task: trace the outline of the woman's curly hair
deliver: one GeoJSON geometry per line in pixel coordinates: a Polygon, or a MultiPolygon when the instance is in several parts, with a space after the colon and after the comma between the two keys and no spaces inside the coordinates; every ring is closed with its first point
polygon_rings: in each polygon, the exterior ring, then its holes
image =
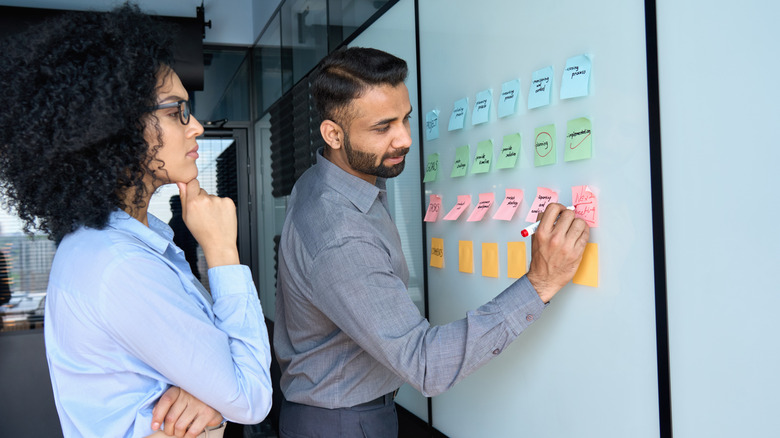
{"type": "Polygon", "coordinates": [[[137,6],[126,4],[110,12],[88,12],[64,14],[0,43],[0,95],[5,99],[0,114],[0,187],[7,203],[26,224],[25,231],[29,233],[36,228],[46,232],[56,242],[80,226],[104,228],[111,212],[118,208],[125,210],[141,207],[146,190],[142,180],[162,141],[156,118],[150,115],[150,108],[156,104],[158,75],[173,64],[171,31],[155,19],[140,12],[137,6]],[[157,132],[157,145],[151,147],[144,139],[144,128],[150,120],[157,132]],[[127,193],[131,193],[133,205],[126,205],[127,193]]]}

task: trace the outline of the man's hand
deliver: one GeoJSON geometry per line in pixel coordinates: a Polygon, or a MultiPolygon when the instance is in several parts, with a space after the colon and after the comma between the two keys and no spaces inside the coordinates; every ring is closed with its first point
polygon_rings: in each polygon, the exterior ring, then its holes
{"type": "Polygon", "coordinates": [[[217,266],[239,264],[239,259],[237,247],[237,219],[235,206],[231,198],[223,198],[209,194],[201,188],[196,178],[187,183],[177,183],[180,193],[182,208],[182,219],[203,250],[209,268],[217,266]]]}
{"type": "Polygon", "coordinates": [[[159,430],[161,425],[164,421],[164,433],[169,436],[195,438],[204,431],[205,427],[211,427],[218,426],[223,420],[222,415],[187,392],[177,387],[170,387],[161,397],[153,409],[152,430],[159,430]]]}
{"type": "Polygon", "coordinates": [[[544,213],[540,213],[540,224],[532,238],[532,258],[527,277],[536,290],[542,300],[546,303],[565,285],[571,281],[575,274],[581,261],[583,253],[589,238],[589,227],[585,221],[575,217],[575,213],[558,203],[548,204],[544,213]]]}

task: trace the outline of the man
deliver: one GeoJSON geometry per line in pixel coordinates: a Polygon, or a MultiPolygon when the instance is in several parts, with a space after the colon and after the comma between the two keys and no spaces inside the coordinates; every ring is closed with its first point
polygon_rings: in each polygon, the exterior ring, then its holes
{"type": "Polygon", "coordinates": [[[462,320],[433,328],[421,315],[407,294],[408,271],[398,233],[388,211],[385,180],[400,174],[411,145],[409,118],[412,111],[406,86],[407,67],[405,61],[375,49],[353,48],[332,53],[321,62],[311,87],[322,120],[320,132],[327,145],[318,155],[317,164],[302,175],[293,188],[279,248],[279,276],[274,344],[282,372],[281,387],[285,397],[280,414],[280,437],[396,437],[398,428],[392,395],[406,381],[427,396],[438,395],[500,353],[519,333],[539,317],[547,302],[574,276],[589,236],[588,226],[558,203],[549,206],[533,239],[531,264],[528,274],[462,320]]]}

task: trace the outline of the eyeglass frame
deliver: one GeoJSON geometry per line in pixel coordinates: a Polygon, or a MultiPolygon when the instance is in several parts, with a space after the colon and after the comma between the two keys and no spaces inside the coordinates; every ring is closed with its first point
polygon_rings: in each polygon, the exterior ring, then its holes
{"type": "Polygon", "coordinates": [[[180,100],[176,102],[164,103],[156,105],[152,108],[153,112],[155,110],[171,108],[177,107],[179,111],[179,119],[182,124],[186,126],[189,122],[192,114],[191,104],[189,100],[180,100]],[[185,114],[184,109],[186,109],[186,117],[185,114]]]}

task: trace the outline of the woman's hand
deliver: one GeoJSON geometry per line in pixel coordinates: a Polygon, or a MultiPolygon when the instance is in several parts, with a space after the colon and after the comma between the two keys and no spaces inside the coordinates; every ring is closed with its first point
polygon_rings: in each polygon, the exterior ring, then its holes
{"type": "Polygon", "coordinates": [[[159,430],[161,425],[164,424],[164,433],[170,436],[195,438],[204,431],[206,427],[218,426],[223,420],[222,415],[181,388],[171,386],[161,397],[153,409],[152,430],[159,430]]]}
{"type": "Polygon", "coordinates": [[[239,264],[239,259],[236,241],[237,237],[237,224],[236,209],[232,199],[209,195],[205,190],[201,189],[197,178],[187,183],[177,183],[180,193],[183,220],[188,228],[202,248],[209,268],[217,266],[239,264]]]}

